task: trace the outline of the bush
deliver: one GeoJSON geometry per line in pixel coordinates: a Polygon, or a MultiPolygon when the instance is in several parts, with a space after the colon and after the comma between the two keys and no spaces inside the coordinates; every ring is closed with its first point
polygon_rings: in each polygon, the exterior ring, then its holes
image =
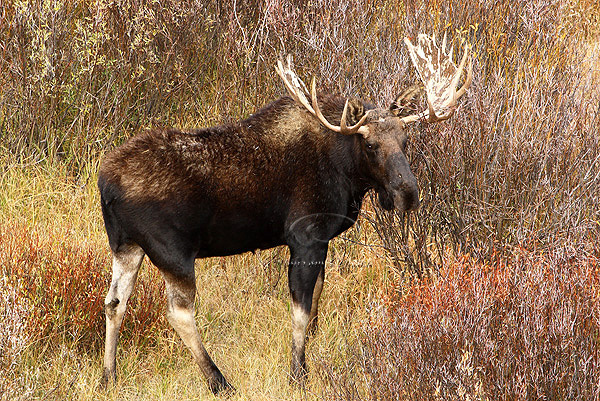
{"type": "Polygon", "coordinates": [[[412,136],[409,159],[420,183],[422,203],[418,211],[409,215],[379,211],[372,217],[373,225],[392,254],[398,268],[422,275],[435,268],[448,250],[456,254],[468,253],[484,260],[504,250],[510,255],[513,246],[554,248],[567,246],[585,253],[600,235],[600,113],[600,66],[598,59],[600,48],[597,44],[599,5],[588,1],[564,2],[538,0],[531,2],[492,1],[470,2],[451,1],[435,2],[407,2],[405,26],[408,32],[431,32],[446,26],[455,31],[457,40],[468,40],[475,57],[474,80],[455,116],[445,123],[421,126],[412,136]]]}
{"type": "Polygon", "coordinates": [[[287,53],[295,54],[298,66],[308,66],[311,72],[319,76],[322,89],[379,95],[383,87],[390,102],[393,95],[389,90],[398,79],[381,80],[376,68],[384,64],[400,76],[407,66],[399,67],[394,58],[387,60],[386,54],[400,53],[400,25],[396,23],[395,4],[370,1],[356,3],[343,0],[292,4],[277,0],[240,2],[236,1],[183,3],[178,1],[142,2],[110,1],[82,2],[52,0],[35,2],[10,2],[3,8],[0,26],[0,42],[4,44],[0,53],[0,119],[3,146],[8,150],[38,160],[65,160],[75,171],[105,148],[144,128],[155,125],[202,126],[236,120],[247,115],[285,91],[273,69],[277,57],[287,53]],[[381,35],[383,40],[370,40],[375,35],[381,35]]]}
{"type": "Polygon", "coordinates": [[[365,215],[391,255],[393,267],[401,273],[389,301],[373,305],[372,319],[363,325],[359,342],[349,348],[347,361],[321,361],[318,370],[330,385],[323,390],[325,398],[350,400],[455,399],[600,399],[599,368],[598,239],[600,235],[600,111],[600,78],[597,59],[598,5],[588,1],[560,2],[542,0],[531,2],[488,1],[478,2],[406,2],[403,23],[408,33],[429,32],[445,28],[454,29],[455,42],[468,41],[475,56],[475,78],[455,117],[445,123],[415,127],[408,155],[421,187],[422,207],[412,214],[390,213],[377,209],[365,215]]]}
{"type": "Polygon", "coordinates": [[[361,400],[487,400],[540,399],[563,400],[600,400],[600,297],[597,290],[600,284],[600,252],[593,258],[560,252],[549,254],[519,250],[512,258],[483,264],[465,256],[447,262],[437,277],[415,282],[406,288],[404,296],[398,291],[376,310],[364,326],[359,343],[341,368],[325,363],[320,372],[331,385],[326,388],[326,399],[361,400]]]}
{"type": "MultiPolygon", "coordinates": [[[[90,349],[99,349],[104,341],[105,322],[103,309],[104,299],[110,280],[110,253],[104,248],[85,243],[81,244],[65,243],[68,234],[61,230],[51,230],[14,224],[0,224],[0,279],[3,283],[0,294],[7,302],[0,311],[8,323],[2,328],[10,330],[7,341],[29,346],[39,341],[43,344],[52,344],[58,340],[90,349]]],[[[156,333],[168,329],[164,316],[165,302],[163,293],[164,285],[155,269],[143,269],[138,280],[137,290],[132,296],[128,315],[132,316],[125,319],[121,335],[126,341],[130,341],[139,346],[152,344],[157,338],[156,333]]]]}

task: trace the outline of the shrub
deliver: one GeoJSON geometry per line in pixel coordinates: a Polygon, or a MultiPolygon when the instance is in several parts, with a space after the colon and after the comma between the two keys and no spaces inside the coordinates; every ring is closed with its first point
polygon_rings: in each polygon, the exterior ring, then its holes
{"type": "Polygon", "coordinates": [[[154,125],[203,126],[241,118],[285,91],[272,69],[276,59],[287,52],[295,55],[299,71],[318,76],[320,89],[388,104],[401,89],[417,80],[401,40],[407,35],[449,32],[452,44],[459,49],[466,42],[472,47],[476,77],[456,116],[448,122],[413,129],[410,159],[422,188],[422,206],[414,219],[379,213],[377,218],[394,229],[382,237],[397,262],[422,275],[449,247],[456,253],[468,253],[485,258],[505,247],[543,241],[548,248],[568,240],[581,248],[597,236],[600,218],[599,137],[595,134],[600,123],[598,62],[599,4],[588,0],[568,1],[538,0],[526,2],[496,1],[463,2],[457,1],[318,1],[294,4],[277,0],[183,4],[175,1],[129,3],[101,1],[84,3],[54,0],[46,2],[12,2],[3,11],[0,40],[5,45],[0,55],[0,125],[2,132],[0,150],[36,160],[66,160],[76,175],[83,165],[107,148],[139,130],[154,125]],[[388,241],[395,235],[402,241],[388,241]]]}
{"type": "Polygon", "coordinates": [[[591,258],[559,251],[551,254],[518,250],[509,260],[481,263],[466,255],[447,262],[437,277],[415,282],[402,292],[396,292],[377,308],[363,328],[359,343],[349,357],[349,362],[339,369],[326,362],[320,372],[331,385],[326,390],[326,399],[363,400],[451,400],[576,399],[585,400],[600,399],[600,297],[597,290],[600,284],[600,253],[591,258]]]}
{"type": "MultiPolygon", "coordinates": [[[[53,231],[36,227],[2,223],[0,227],[0,275],[3,285],[0,289],[0,296],[8,301],[1,311],[9,324],[5,327],[14,334],[6,341],[19,342],[21,337],[25,337],[24,343],[30,345],[35,343],[50,344],[58,340],[72,344],[78,344],[88,349],[98,349],[104,342],[104,297],[110,281],[110,253],[104,248],[85,243],[79,244],[64,242],[69,237],[64,230],[53,231]]],[[[121,333],[122,337],[138,345],[153,345],[161,328],[167,329],[163,316],[164,307],[163,284],[154,269],[144,269],[138,280],[137,291],[133,294],[129,304],[131,317],[125,319],[121,333]]]]}
{"type": "Polygon", "coordinates": [[[409,159],[420,183],[422,202],[419,210],[409,215],[379,211],[372,218],[383,242],[391,252],[398,268],[422,275],[435,268],[448,250],[456,254],[466,253],[485,259],[516,246],[553,248],[567,246],[585,253],[600,235],[600,108],[600,89],[598,30],[599,5],[588,1],[569,2],[538,0],[527,2],[497,1],[465,2],[457,1],[406,2],[405,26],[408,33],[454,30],[457,43],[465,39],[471,46],[474,56],[474,81],[455,116],[445,123],[420,126],[412,136],[409,159]]]}

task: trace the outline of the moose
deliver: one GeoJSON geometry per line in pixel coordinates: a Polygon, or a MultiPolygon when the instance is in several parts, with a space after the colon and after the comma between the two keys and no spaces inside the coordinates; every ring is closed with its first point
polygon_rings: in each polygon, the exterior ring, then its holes
{"type": "Polygon", "coordinates": [[[448,53],[445,35],[440,48],[434,37],[419,33],[415,46],[407,37],[404,41],[421,81],[427,98],[428,109],[416,114],[405,107],[417,92],[413,87],[399,95],[388,109],[377,108],[356,98],[317,95],[314,77],[310,91],[296,74],[289,55],[285,64],[280,60],[275,68],[290,95],[274,101],[247,118],[236,123],[195,130],[156,129],[134,136],[108,154],[99,169],[98,180],[102,212],[112,256],[112,278],[105,300],[106,330],[104,364],[101,385],[105,386],[116,379],[116,352],[119,332],[144,254],[158,268],[166,284],[167,318],[192,354],[213,393],[234,390],[204,348],[194,317],[196,286],[194,265],[197,258],[229,255],[287,245],[290,251],[288,274],[292,322],[291,381],[302,384],[306,381],[305,346],[307,330],[315,325],[319,300],[323,288],[328,242],[352,226],[358,217],[363,198],[370,189],[376,191],[380,205],[387,210],[411,211],[419,207],[419,188],[405,155],[408,124],[419,121],[431,123],[448,119],[457,109],[457,101],[472,83],[472,61],[467,44],[458,68],[452,59],[452,47],[448,53]],[[457,89],[468,60],[468,66],[463,85],[457,89]]]}

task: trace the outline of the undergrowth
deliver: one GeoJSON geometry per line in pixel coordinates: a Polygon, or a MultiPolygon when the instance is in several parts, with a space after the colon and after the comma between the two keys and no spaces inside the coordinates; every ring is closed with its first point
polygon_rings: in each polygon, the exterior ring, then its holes
{"type": "MultiPolygon", "coordinates": [[[[598,246],[600,234],[600,6],[593,0],[478,1],[348,0],[297,2],[267,0],[184,3],[170,0],[146,2],[41,0],[4,2],[0,12],[0,397],[69,397],[70,390],[87,400],[102,397],[163,398],[196,396],[196,367],[179,361],[186,353],[153,354],[139,366],[135,351],[124,355],[126,378],[116,392],[100,395],[91,390],[99,374],[104,325],[102,307],[109,279],[110,254],[104,237],[94,180],[98,163],[105,152],[141,130],[156,126],[201,127],[241,119],[286,92],[272,68],[278,58],[291,53],[301,77],[317,76],[321,91],[357,97],[384,107],[398,92],[417,81],[403,43],[404,36],[447,32],[457,54],[467,43],[473,53],[474,81],[451,121],[412,127],[408,155],[421,188],[421,209],[411,214],[389,213],[368,207],[359,226],[369,240],[357,239],[355,230],[331,248],[332,272],[340,287],[330,280],[325,290],[320,341],[330,347],[312,371],[325,397],[335,399],[598,399],[598,246]],[[359,309],[369,311],[370,318],[355,322],[359,309]],[[376,292],[372,283],[389,283],[376,292]],[[337,299],[326,299],[332,286],[337,299]]],[[[247,378],[248,398],[297,398],[284,378],[289,332],[274,322],[285,308],[285,260],[276,249],[253,269],[247,256],[202,262],[212,293],[201,299],[197,318],[203,328],[222,329],[210,346],[240,360],[239,381],[253,371],[279,392],[276,396],[247,378]],[[280,352],[264,353],[267,344],[280,352]],[[244,330],[254,324],[259,333],[244,330]]],[[[172,333],[163,319],[162,281],[153,268],[144,268],[122,331],[123,341],[144,352],[172,333]]]]}
{"type": "MultiPolygon", "coordinates": [[[[110,255],[102,248],[93,243],[73,243],[69,241],[68,228],[46,229],[4,222],[0,224],[0,273],[3,301],[0,307],[0,318],[3,322],[0,331],[0,370],[5,373],[0,380],[0,386],[7,391],[19,391],[11,382],[18,381],[22,354],[28,350],[50,348],[59,349],[61,344],[66,344],[70,348],[83,349],[87,352],[98,352],[102,349],[105,328],[104,319],[104,294],[109,283],[109,277],[107,269],[110,265],[110,255]]],[[[131,315],[124,323],[120,338],[123,343],[143,349],[155,345],[160,337],[166,335],[164,285],[156,270],[145,267],[140,275],[136,292],[129,303],[131,315]]]]}
{"type": "Polygon", "coordinates": [[[600,400],[600,294],[600,252],[591,258],[559,250],[553,253],[535,252],[520,249],[510,258],[481,263],[468,256],[447,260],[437,277],[415,282],[390,296],[375,308],[359,337],[360,341],[347,354],[347,360],[336,366],[326,362],[319,372],[329,383],[324,393],[327,400],[513,400],[517,399],[600,400]]]}

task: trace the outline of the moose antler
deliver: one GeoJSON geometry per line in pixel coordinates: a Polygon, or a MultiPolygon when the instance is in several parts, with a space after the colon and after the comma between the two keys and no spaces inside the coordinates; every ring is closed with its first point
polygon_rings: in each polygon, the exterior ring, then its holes
{"type": "Polygon", "coordinates": [[[354,126],[347,127],[346,120],[348,105],[348,100],[346,100],[339,127],[332,124],[323,116],[318,104],[316,92],[316,82],[313,76],[311,87],[311,96],[312,104],[309,103],[305,95],[308,91],[303,81],[298,77],[293,68],[292,55],[287,55],[287,66],[284,66],[280,59],[277,63],[276,71],[283,80],[286,87],[291,96],[298,102],[304,106],[308,111],[318,118],[324,126],[333,131],[346,135],[352,135],[358,133],[364,135],[368,135],[369,129],[364,125],[368,115],[368,111],[354,126]]]}
{"type": "MultiPolygon", "coordinates": [[[[416,47],[408,38],[404,39],[409,51],[410,56],[421,80],[424,83],[427,95],[428,110],[401,118],[406,124],[423,119],[428,122],[434,122],[446,120],[452,116],[456,109],[458,99],[466,92],[472,81],[472,61],[468,45],[465,45],[465,52],[458,67],[452,60],[453,48],[446,52],[446,33],[444,36],[441,49],[436,43],[435,36],[431,38],[424,34],[418,34],[416,47]],[[465,66],[468,58],[469,60],[467,76],[463,85],[458,91],[456,89],[465,66]]],[[[307,100],[308,89],[302,80],[298,77],[293,68],[292,55],[287,55],[287,67],[279,60],[275,69],[283,80],[291,96],[317,118],[329,129],[347,135],[358,133],[367,136],[370,130],[365,125],[369,112],[365,113],[358,123],[350,127],[346,126],[346,120],[348,105],[348,100],[346,100],[339,127],[331,124],[323,115],[319,107],[316,94],[316,82],[313,76],[311,87],[311,103],[307,100]]]]}
{"type": "Polygon", "coordinates": [[[409,39],[405,37],[404,41],[408,48],[411,59],[426,90],[428,106],[428,110],[402,118],[402,122],[409,123],[425,118],[429,122],[441,121],[450,118],[456,109],[457,101],[466,91],[472,81],[472,60],[469,56],[469,47],[465,44],[465,52],[458,68],[452,60],[453,49],[451,47],[450,52],[446,52],[446,33],[444,37],[441,49],[436,45],[435,36],[431,38],[424,34],[418,34],[417,45],[413,45],[409,39]],[[463,85],[457,92],[456,88],[468,57],[469,63],[467,76],[463,85]]]}

